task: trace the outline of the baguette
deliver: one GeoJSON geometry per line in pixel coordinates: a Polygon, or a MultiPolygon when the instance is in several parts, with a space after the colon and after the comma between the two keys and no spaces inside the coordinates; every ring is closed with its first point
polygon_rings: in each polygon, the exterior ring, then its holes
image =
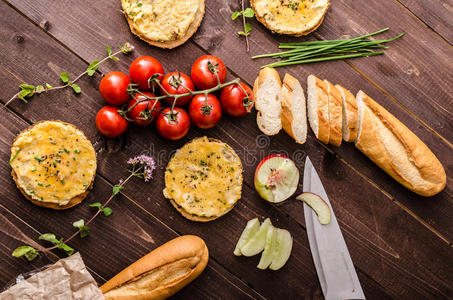
{"type": "Polygon", "coordinates": [[[311,127],[317,139],[328,145],[330,133],[329,112],[329,107],[327,86],[325,82],[313,75],[309,75],[307,79],[307,110],[310,127],[311,127]]]}
{"type": "Polygon", "coordinates": [[[255,101],[255,106],[258,112],[257,115],[257,125],[262,132],[267,135],[275,135],[282,129],[281,112],[281,102],[280,97],[282,84],[278,72],[272,68],[265,68],[260,71],[258,78],[255,81],[253,90],[255,101]]]}
{"type": "Polygon", "coordinates": [[[342,103],[341,94],[339,90],[328,81],[324,80],[327,87],[328,94],[329,108],[329,120],[330,126],[329,139],[329,143],[335,146],[340,147],[342,140],[342,103]]]}
{"type": "Polygon", "coordinates": [[[281,101],[282,111],[281,116],[282,122],[282,126],[285,132],[293,138],[297,143],[304,144],[306,140],[307,134],[306,100],[305,99],[304,92],[298,80],[289,74],[286,74],[283,80],[283,84],[281,94],[281,101]]]}
{"type": "Polygon", "coordinates": [[[174,239],[157,248],[132,264],[104,284],[100,288],[107,300],[133,300],[164,299],[169,297],[174,294],[195,279],[205,268],[208,262],[209,255],[206,245],[202,239],[196,236],[186,235],[174,239]]]}
{"type": "Polygon", "coordinates": [[[339,85],[334,86],[340,91],[342,99],[342,132],[343,140],[347,142],[355,142],[357,136],[358,122],[357,103],[354,95],[348,90],[339,85]]]}
{"type": "Polygon", "coordinates": [[[411,131],[394,116],[373,100],[363,92],[359,91],[357,95],[358,115],[359,119],[358,136],[354,145],[375,163],[397,181],[410,190],[422,196],[432,196],[443,190],[446,184],[446,174],[442,165],[436,157],[426,145],[411,131]]]}

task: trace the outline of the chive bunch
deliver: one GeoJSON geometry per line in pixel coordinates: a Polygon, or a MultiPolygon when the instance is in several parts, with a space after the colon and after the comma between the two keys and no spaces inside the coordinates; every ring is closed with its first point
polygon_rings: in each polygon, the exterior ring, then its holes
{"type": "Polygon", "coordinates": [[[280,52],[253,56],[252,59],[270,57],[284,59],[279,61],[262,66],[262,68],[267,67],[277,67],[316,62],[335,60],[378,55],[383,54],[385,49],[390,47],[382,45],[397,39],[404,35],[404,32],[390,39],[378,40],[370,40],[369,37],[382,33],[390,28],[385,28],[372,33],[349,39],[337,40],[311,41],[288,43],[280,43],[279,49],[292,49],[280,52]]]}

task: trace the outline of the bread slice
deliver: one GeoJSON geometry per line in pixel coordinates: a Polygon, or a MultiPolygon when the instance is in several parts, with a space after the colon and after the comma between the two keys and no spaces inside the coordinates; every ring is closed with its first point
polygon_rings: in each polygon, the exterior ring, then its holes
{"type": "Polygon", "coordinates": [[[267,135],[275,135],[282,129],[281,112],[281,98],[280,100],[282,84],[278,73],[275,69],[266,67],[261,70],[258,77],[255,81],[253,91],[254,92],[255,106],[258,112],[257,115],[257,123],[260,130],[267,135]]]}
{"type": "Polygon", "coordinates": [[[126,268],[100,287],[100,289],[107,300],[133,300],[156,299],[165,299],[174,294],[187,285],[201,274],[206,267],[209,259],[208,249],[205,243],[201,238],[191,235],[184,235],[176,238],[160,246],[138,260],[126,268]]]}
{"type": "Polygon", "coordinates": [[[307,79],[307,111],[309,123],[317,139],[328,145],[330,133],[329,112],[329,107],[327,86],[325,82],[313,75],[309,75],[307,79]]]}
{"type": "Polygon", "coordinates": [[[130,28],[131,32],[137,36],[142,40],[153,46],[160,47],[158,48],[172,49],[181,45],[185,43],[189,39],[193,36],[193,35],[198,29],[204,17],[205,9],[205,0],[198,0],[199,3],[195,19],[190,25],[185,35],[174,40],[162,42],[153,40],[147,38],[143,35],[135,28],[133,20],[129,16],[125,11],[125,7],[129,4],[127,0],[121,0],[122,5],[125,16],[130,28]]]}
{"type": "Polygon", "coordinates": [[[397,181],[410,190],[422,196],[432,196],[443,190],[446,184],[446,175],[443,166],[427,146],[411,131],[394,116],[373,100],[363,92],[359,91],[356,97],[357,101],[359,122],[358,135],[355,144],[356,147],[365,154],[378,166],[386,172],[397,181]]]}
{"type": "Polygon", "coordinates": [[[357,137],[358,123],[358,119],[357,104],[355,96],[348,90],[339,85],[334,86],[340,91],[342,98],[342,132],[343,140],[347,142],[354,142],[357,137]]]}
{"type": "Polygon", "coordinates": [[[328,81],[324,80],[325,84],[327,85],[329,106],[329,121],[330,125],[329,142],[331,144],[338,147],[341,145],[342,139],[342,100],[340,91],[328,81]]]}
{"type": "Polygon", "coordinates": [[[330,0],[317,0],[305,1],[304,3],[296,1],[266,0],[251,0],[250,2],[251,6],[255,13],[256,19],[269,29],[276,33],[297,36],[302,36],[307,35],[317,29],[322,23],[330,5],[330,0]]]}
{"type": "Polygon", "coordinates": [[[283,80],[283,84],[281,94],[281,100],[282,112],[281,114],[282,126],[286,133],[292,137],[297,143],[304,144],[306,140],[307,134],[306,102],[303,89],[297,79],[287,73],[283,80]]]}

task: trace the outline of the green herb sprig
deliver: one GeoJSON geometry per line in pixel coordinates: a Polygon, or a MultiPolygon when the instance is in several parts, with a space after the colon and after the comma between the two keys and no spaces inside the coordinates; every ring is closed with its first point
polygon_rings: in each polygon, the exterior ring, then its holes
{"type": "Polygon", "coordinates": [[[402,33],[390,39],[376,40],[367,39],[370,37],[384,32],[389,30],[389,28],[385,28],[375,32],[354,38],[339,40],[310,41],[291,43],[280,43],[279,49],[291,49],[285,51],[274,53],[265,54],[253,56],[252,59],[261,58],[274,58],[285,59],[262,66],[262,68],[267,67],[273,67],[273,68],[292,65],[334,60],[345,59],[360,57],[379,55],[383,54],[385,49],[390,47],[382,45],[395,40],[405,35],[402,33]]]}
{"type": "Polygon", "coordinates": [[[241,6],[242,10],[240,11],[236,11],[231,15],[232,20],[236,20],[239,16],[242,16],[243,26],[243,31],[236,32],[240,35],[245,37],[246,45],[246,51],[249,52],[249,47],[248,36],[249,36],[252,29],[250,22],[246,22],[246,18],[253,18],[255,14],[252,8],[248,8],[244,9],[244,0],[241,0],[241,6]]]}
{"type": "Polygon", "coordinates": [[[69,87],[71,87],[76,94],[80,94],[81,90],[80,86],[75,83],[85,75],[92,77],[96,71],[99,67],[99,65],[107,60],[111,59],[115,61],[119,61],[119,59],[116,55],[122,53],[126,55],[133,51],[134,47],[128,43],[126,43],[120,46],[117,52],[113,53],[111,47],[107,44],[107,56],[100,60],[95,60],[90,63],[85,71],[76,77],[72,80],[67,72],[60,73],[59,77],[63,85],[57,86],[53,86],[48,83],[41,85],[19,84],[20,91],[5,103],[5,107],[10,103],[17,98],[27,103],[30,98],[37,94],[39,94],[53,90],[63,89],[69,87]]]}
{"type": "Polygon", "coordinates": [[[46,248],[38,249],[30,245],[24,245],[17,248],[12,252],[12,256],[17,257],[24,257],[29,261],[34,260],[40,253],[48,253],[55,249],[59,249],[65,252],[69,256],[74,253],[74,249],[67,244],[79,234],[82,239],[90,234],[90,225],[101,212],[107,217],[109,216],[114,212],[111,208],[107,206],[116,195],[122,190],[123,190],[125,185],[131,178],[136,177],[149,181],[152,177],[152,173],[155,168],[155,163],[152,157],[141,155],[128,160],[128,164],[131,165],[131,169],[126,170],[131,174],[124,180],[122,180],[112,188],[112,193],[105,203],[96,202],[89,205],[91,207],[96,207],[97,209],[96,213],[86,222],[82,219],[76,221],[72,224],[77,230],[69,237],[65,239],[61,238],[57,239],[56,235],[52,233],[46,233],[39,236],[39,240],[44,240],[53,244],[53,246],[46,248]]]}

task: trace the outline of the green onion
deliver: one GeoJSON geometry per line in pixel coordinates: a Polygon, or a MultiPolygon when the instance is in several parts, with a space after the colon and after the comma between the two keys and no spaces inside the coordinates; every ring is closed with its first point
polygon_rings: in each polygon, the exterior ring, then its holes
{"type": "Polygon", "coordinates": [[[290,43],[280,43],[279,49],[289,49],[284,51],[253,56],[252,59],[261,58],[277,58],[284,59],[261,67],[278,67],[291,65],[308,63],[352,58],[379,55],[384,53],[382,50],[388,49],[388,46],[381,45],[399,38],[404,35],[404,32],[390,39],[376,40],[370,40],[369,37],[382,33],[390,28],[385,28],[375,32],[354,38],[339,40],[313,41],[309,41],[290,43]]]}

